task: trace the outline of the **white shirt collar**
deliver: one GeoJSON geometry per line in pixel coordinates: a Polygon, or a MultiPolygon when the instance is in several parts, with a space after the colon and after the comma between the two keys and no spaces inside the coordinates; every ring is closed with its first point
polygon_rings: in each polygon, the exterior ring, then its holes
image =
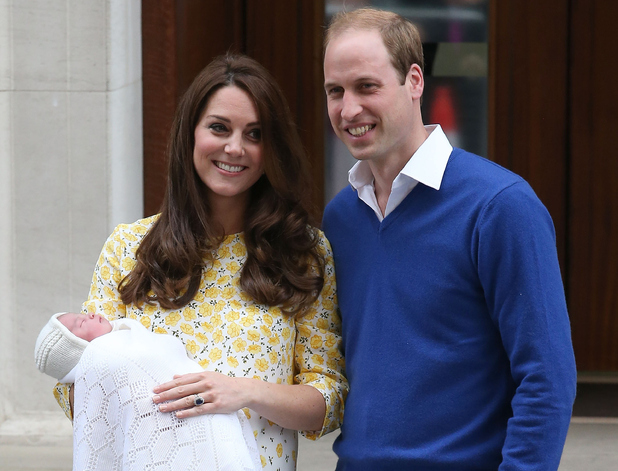
{"type": "Polygon", "coordinates": [[[410,159],[400,173],[414,179],[419,182],[434,189],[439,190],[441,185],[442,178],[450,155],[453,149],[442,129],[440,125],[430,125],[424,127],[428,133],[428,137],[410,159]]]}
{"type": "Polygon", "coordinates": [[[439,190],[448,159],[453,149],[440,125],[429,125],[424,127],[428,133],[428,137],[421,145],[394,180],[384,216],[379,208],[375,195],[374,178],[367,161],[358,161],[349,172],[349,181],[351,185],[358,193],[358,197],[371,207],[380,221],[398,206],[419,182],[434,189],[439,190]]]}

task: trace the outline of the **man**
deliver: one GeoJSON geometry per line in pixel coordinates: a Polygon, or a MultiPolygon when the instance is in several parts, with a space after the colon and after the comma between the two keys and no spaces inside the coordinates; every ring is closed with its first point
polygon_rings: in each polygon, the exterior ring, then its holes
{"type": "Polygon", "coordinates": [[[440,126],[423,126],[420,108],[424,84],[422,48],[417,30],[410,22],[391,12],[363,9],[337,15],[328,29],[325,42],[324,72],[329,116],[335,132],[358,161],[350,172],[350,186],[339,193],[325,209],[324,228],[334,250],[349,388],[342,433],[333,447],[339,458],[337,470],[557,470],[575,397],[576,373],[568,317],[556,251],[554,227],[548,213],[525,180],[483,158],[451,147],[440,126]]]}

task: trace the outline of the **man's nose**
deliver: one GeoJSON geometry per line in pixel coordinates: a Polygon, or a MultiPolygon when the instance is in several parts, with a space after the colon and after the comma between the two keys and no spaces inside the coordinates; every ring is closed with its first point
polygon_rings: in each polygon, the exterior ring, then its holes
{"type": "Polygon", "coordinates": [[[351,121],[362,111],[362,107],[360,101],[358,97],[351,93],[345,93],[342,100],[342,104],[341,117],[346,121],[351,121]]]}

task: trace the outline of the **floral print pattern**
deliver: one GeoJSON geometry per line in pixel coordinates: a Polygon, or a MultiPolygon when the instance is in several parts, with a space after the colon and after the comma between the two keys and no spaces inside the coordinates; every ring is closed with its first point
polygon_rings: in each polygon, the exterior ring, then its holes
{"type": "MultiPolygon", "coordinates": [[[[135,254],[141,240],[156,220],[156,216],[131,224],[118,226],[105,243],[94,272],[90,295],[83,307],[83,312],[97,312],[111,320],[123,317],[136,319],[153,332],[177,336],[203,368],[233,376],[244,376],[277,383],[300,383],[315,387],[324,397],[327,411],[322,430],[318,432],[302,432],[307,438],[314,439],[339,427],[343,416],[343,404],[348,388],[344,373],[344,362],[341,352],[341,326],[337,308],[333,259],[329,243],[320,231],[319,248],[326,261],[325,284],[320,296],[306,314],[297,320],[285,315],[279,307],[256,304],[240,287],[240,271],[246,258],[246,249],[242,233],[226,236],[216,254],[214,262],[204,268],[199,291],[190,303],[178,310],[165,310],[157,304],[139,306],[122,304],[118,290],[119,282],[129,273],[136,263],[135,254]]],[[[263,468],[270,470],[294,470],[296,466],[297,432],[280,427],[248,409],[244,409],[258,441],[263,468]]],[[[54,394],[61,406],[70,417],[67,385],[57,384],[54,394]]]]}

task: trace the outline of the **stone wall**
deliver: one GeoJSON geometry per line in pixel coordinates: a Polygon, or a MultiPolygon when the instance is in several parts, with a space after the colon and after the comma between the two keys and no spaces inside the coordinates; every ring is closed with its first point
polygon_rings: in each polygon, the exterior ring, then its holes
{"type": "Polygon", "coordinates": [[[142,143],[141,21],[141,2],[137,0],[0,0],[0,215],[0,386],[0,441],[35,440],[70,434],[70,424],[62,415],[52,396],[54,380],[38,372],[32,357],[37,334],[50,315],[59,311],[77,311],[87,296],[93,269],[105,239],[117,223],[137,220],[143,214],[142,143]]]}

